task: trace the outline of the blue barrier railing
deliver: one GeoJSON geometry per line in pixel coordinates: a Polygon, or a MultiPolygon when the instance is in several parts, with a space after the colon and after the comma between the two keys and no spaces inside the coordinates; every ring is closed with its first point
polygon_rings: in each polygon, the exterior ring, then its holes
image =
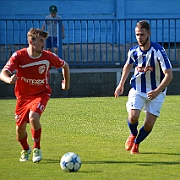
{"type": "MultiPolygon", "coordinates": [[[[134,33],[134,29],[136,24],[140,19],[63,19],[58,21],[58,43],[59,47],[58,54],[59,56],[67,61],[71,67],[109,67],[122,66],[126,60],[127,52],[131,46],[136,44],[136,41],[134,33]],[[61,27],[63,23],[65,31],[65,39],[62,39],[61,34],[61,27]]],[[[32,27],[41,28],[45,20],[43,19],[0,19],[0,66],[3,66],[7,61],[13,52],[23,47],[27,47],[27,34],[28,30],[32,27]]],[[[170,59],[173,64],[180,64],[179,58],[180,54],[179,44],[180,40],[180,19],[171,18],[169,19],[145,19],[150,22],[151,26],[151,40],[158,42],[164,46],[170,59]]]]}

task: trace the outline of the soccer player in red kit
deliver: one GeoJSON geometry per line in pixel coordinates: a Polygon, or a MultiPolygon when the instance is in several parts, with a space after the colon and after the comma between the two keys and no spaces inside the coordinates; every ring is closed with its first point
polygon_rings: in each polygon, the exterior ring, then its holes
{"type": "Polygon", "coordinates": [[[45,110],[46,106],[51,94],[51,89],[48,83],[49,73],[50,67],[53,66],[57,68],[62,68],[62,73],[63,77],[62,84],[62,89],[68,90],[70,85],[70,73],[68,64],[63,60],[56,55],[48,51],[44,51],[45,41],[49,34],[41,29],[31,28],[27,34],[28,41],[29,45],[28,48],[24,48],[15,52],[10,58],[2,70],[0,75],[0,79],[6,83],[11,84],[15,84],[16,107],[15,111],[16,129],[16,138],[20,143],[22,147],[20,161],[23,162],[27,161],[31,152],[31,149],[27,141],[27,137],[28,137],[26,129],[27,123],[30,123],[32,137],[34,141],[33,151],[33,155],[32,162],[39,162],[42,158],[42,152],[40,148],[41,128],[40,119],[41,113],[45,110]],[[14,71],[17,74],[13,74],[14,71]]]}

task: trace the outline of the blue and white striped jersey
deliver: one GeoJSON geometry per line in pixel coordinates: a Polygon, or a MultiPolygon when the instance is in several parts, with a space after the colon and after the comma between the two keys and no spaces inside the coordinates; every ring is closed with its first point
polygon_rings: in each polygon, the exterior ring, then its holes
{"type": "Polygon", "coordinates": [[[156,89],[156,88],[161,82],[164,77],[163,70],[167,69],[172,68],[171,64],[164,49],[160,44],[151,42],[151,45],[149,49],[145,51],[142,51],[139,46],[135,46],[131,48],[130,49],[128,53],[127,63],[130,64],[134,63],[135,67],[134,74],[131,79],[130,81],[131,87],[140,92],[142,92],[146,93],[152,90],[156,89]]]}

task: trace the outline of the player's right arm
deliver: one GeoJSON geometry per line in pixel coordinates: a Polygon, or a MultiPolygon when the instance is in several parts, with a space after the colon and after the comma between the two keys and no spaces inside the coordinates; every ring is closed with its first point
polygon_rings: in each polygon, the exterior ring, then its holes
{"type": "Polygon", "coordinates": [[[119,96],[119,95],[123,94],[124,90],[124,85],[127,78],[128,77],[131,70],[133,66],[133,64],[130,64],[126,63],[123,68],[121,79],[114,93],[115,98],[118,98],[119,96]]]}
{"type": "Polygon", "coordinates": [[[6,83],[10,84],[14,84],[16,82],[17,78],[16,74],[11,73],[13,72],[17,69],[17,65],[19,60],[18,56],[18,52],[14,52],[16,53],[13,53],[9,60],[3,68],[0,74],[0,80],[4,81],[6,83]]]}
{"type": "Polygon", "coordinates": [[[16,74],[9,73],[11,72],[7,70],[8,69],[3,68],[0,74],[0,79],[6,83],[10,84],[14,84],[16,82],[17,78],[16,74]]]}

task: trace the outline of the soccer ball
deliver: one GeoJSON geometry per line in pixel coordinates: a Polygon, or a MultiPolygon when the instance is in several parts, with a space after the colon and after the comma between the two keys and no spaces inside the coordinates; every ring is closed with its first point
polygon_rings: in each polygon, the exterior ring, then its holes
{"type": "Polygon", "coordinates": [[[73,152],[69,152],[65,154],[64,154],[61,159],[60,161],[60,165],[61,169],[67,172],[76,172],[80,169],[81,165],[81,161],[80,157],[75,153],[73,152]]]}

